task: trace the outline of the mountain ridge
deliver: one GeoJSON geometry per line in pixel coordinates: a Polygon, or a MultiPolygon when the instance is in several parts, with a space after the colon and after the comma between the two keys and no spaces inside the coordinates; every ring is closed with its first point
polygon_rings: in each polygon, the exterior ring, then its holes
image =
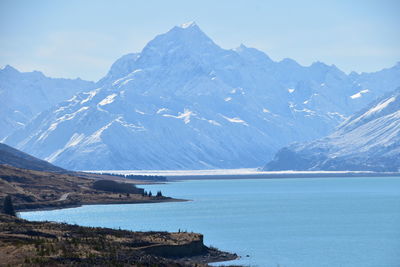
{"type": "Polygon", "coordinates": [[[260,166],[280,148],[294,141],[306,141],[325,136],[347,117],[370,101],[400,85],[400,70],[393,67],[383,74],[375,73],[370,75],[389,77],[391,82],[380,83],[366,74],[347,75],[336,67],[317,62],[307,68],[290,59],[274,62],[262,51],[242,46],[235,50],[222,49],[203,33],[197,25],[187,28],[175,27],[166,33],[157,36],[146,45],[142,52],[125,55],[115,62],[106,76],[97,83],[94,90],[77,94],[71,99],[41,114],[27,126],[8,137],[4,142],[69,169],[188,169],[254,167],[260,166]]]}
{"type": "Polygon", "coordinates": [[[0,141],[17,129],[23,128],[31,120],[41,112],[60,102],[69,98],[81,91],[89,90],[94,86],[93,82],[84,81],[79,78],[75,79],[51,78],[46,76],[41,72],[37,71],[29,72],[21,72],[7,64],[4,68],[0,69],[0,114],[3,114],[0,118],[0,141]]]}
{"type": "Polygon", "coordinates": [[[339,126],[336,131],[324,138],[307,143],[298,143],[281,149],[275,156],[273,160],[266,164],[264,170],[270,171],[283,170],[347,170],[366,171],[389,172],[400,172],[400,87],[398,89],[373,102],[367,107],[356,113],[339,126]]]}

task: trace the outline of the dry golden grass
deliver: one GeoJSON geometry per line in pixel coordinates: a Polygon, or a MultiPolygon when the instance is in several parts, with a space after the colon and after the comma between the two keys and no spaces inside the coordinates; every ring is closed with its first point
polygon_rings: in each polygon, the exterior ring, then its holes
{"type": "MultiPolygon", "coordinates": [[[[138,194],[120,194],[93,189],[93,179],[79,177],[68,174],[62,174],[22,169],[17,168],[6,165],[0,165],[0,202],[7,195],[11,195],[15,208],[19,210],[46,209],[51,208],[58,208],[75,206],[85,204],[110,204],[133,203],[161,202],[166,201],[177,201],[167,197],[149,197],[138,194]]],[[[125,186],[133,186],[130,182],[125,186]]]]}
{"type": "Polygon", "coordinates": [[[236,255],[222,252],[203,245],[203,236],[195,233],[139,232],[93,227],[83,227],[74,225],[44,222],[31,222],[0,214],[0,257],[2,265],[25,265],[68,266],[73,265],[86,266],[206,266],[206,262],[234,259],[236,255]]]}

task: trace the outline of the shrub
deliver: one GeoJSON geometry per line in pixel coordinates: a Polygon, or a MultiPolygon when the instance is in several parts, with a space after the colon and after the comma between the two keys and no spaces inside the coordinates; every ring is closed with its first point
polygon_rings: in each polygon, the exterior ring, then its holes
{"type": "Polygon", "coordinates": [[[3,213],[8,215],[15,216],[16,216],[16,213],[14,208],[13,205],[12,201],[11,196],[10,197],[9,195],[4,198],[3,209],[3,213]]]}
{"type": "Polygon", "coordinates": [[[93,188],[99,190],[116,193],[124,193],[141,194],[143,193],[143,189],[137,188],[135,185],[127,183],[119,183],[115,181],[109,180],[98,180],[93,183],[93,188]]]}

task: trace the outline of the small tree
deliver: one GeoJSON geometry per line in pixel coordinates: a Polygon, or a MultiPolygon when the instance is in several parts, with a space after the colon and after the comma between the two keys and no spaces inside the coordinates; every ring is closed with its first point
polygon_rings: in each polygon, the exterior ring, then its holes
{"type": "Polygon", "coordinates": [[[162,197],[163,196],[161,191],[158,191],[156,196],[158,197],[162,197]]]}
{"type": "Polygon", "coordinates": [[[152,197],[152,193],[153,192],[149,191],[148,196],[151,197],[152,197]]]}
{"type": "Polygon", "coordinates": [[[15,216],[16,216],[16,213],[14,209],[11,197],[8,195],[4,198],[3,209],[3,213],[8,215],[15,216]]]}

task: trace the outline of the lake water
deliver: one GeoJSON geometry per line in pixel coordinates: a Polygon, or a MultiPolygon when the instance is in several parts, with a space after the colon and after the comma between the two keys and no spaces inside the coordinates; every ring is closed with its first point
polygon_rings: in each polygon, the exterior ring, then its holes
{"type": "Polygon", "coordinates": [[[98,226],[127,229],[136,231],[159,230],[175,231],[182,230],[204,233],[205,243],[226,251],[235,252],[243,258],[229,263],[265,267],[290,266],[301,267],[324,266],[379,267],[400,266],[400,178],[300,178],[294,179],[215,180],[196,180],[157,185],[148,185],[143,187],[154,192],[161,189],[164,195],[193,200],[188,202],[148,204],[83,206],[69,209],[21,213],[22,218],[33,220],[47,220],[72,223],[88,226],[98,226]]]}

